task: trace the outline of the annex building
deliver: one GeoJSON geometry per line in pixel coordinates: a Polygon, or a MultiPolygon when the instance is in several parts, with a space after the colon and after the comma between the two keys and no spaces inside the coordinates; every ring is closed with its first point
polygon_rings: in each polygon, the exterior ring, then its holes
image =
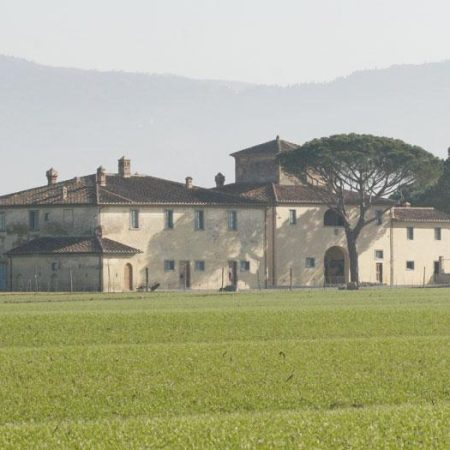
{"type": "MultiPolygon", "coordinates": [[[[56,170],[47,171],[47,185],[0,197],[0,290],[98,291],[117,292],[148,288],[158,283],[162,289],[264,288],[336,285],[345,284],[349,279],[349,266],[344,230],[338,217],[307,187],[284,173],[276,161],[277,153],[294,150],[296,145],[278,138],[232,154],[235,160],[235,182],[227,185],[221,172],[215,176],[215,188],[202,188],[194,185],[190,176],[182,183],[132,173],[130,159],[119,159],[117,173],[109,174],[100,166],[94,174],[59,182],[56,170]]],[[[445,280],[445,261],[450,259],[450,216],[431,208],[395,206],[388,200],[381,200],[370,213],[377,219],[363,230],[358,245],[361,283],[393,285],[417,285],[445,280]]]]}

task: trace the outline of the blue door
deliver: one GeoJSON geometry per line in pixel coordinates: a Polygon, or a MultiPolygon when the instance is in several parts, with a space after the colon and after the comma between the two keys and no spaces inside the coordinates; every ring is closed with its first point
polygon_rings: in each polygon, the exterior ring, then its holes
{"type": "Polygon", "coordinates": [[[2,290],[6,290],[7,288],[7,265],[4,263],[0,263],[0,291],[2,290]]]}

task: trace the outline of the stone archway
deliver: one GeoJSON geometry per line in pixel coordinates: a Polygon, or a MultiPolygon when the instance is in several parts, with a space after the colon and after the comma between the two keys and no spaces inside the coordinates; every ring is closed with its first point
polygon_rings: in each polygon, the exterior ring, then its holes
{"type": "Polygon", "coordinates": [[[335,246],[328,249],[325,254],[324,259],[324,278],[326,286],[334,286],[348,283],[348,260],[346,251],[341,247],[335,246]]]}

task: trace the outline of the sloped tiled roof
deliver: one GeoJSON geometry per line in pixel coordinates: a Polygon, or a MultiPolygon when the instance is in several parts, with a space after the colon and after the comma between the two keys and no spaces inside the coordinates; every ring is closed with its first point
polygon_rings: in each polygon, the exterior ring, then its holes
{"type": "Polygon", "coordinates": [[[237,156],[264,155],[266,154],[270,155],[293,150],[299,147],[299,145],[277,138],[276,139],[254,146],[233,153],[230,155],[234,157],[237,156]]]}
{"type": "Polygon", "coordinates": [[[106,187],[99,187],[99,204],[183,204],[200,205],[241,204],[251,204],[256,202],[240,196],[194,186],[190,189],[186,188],[185,184],[148,176],[133,176],[128,178],[124,178],[117,176],[107,176],[106,187]]]}
{"type": "Polygon", "coordinates": [[[39,206],[66,205],[145,204],[158,204],[218,205],[250,205],[258,202],[229,193],[213,191],[209,189],[195,187],[188,189],[185,184],[148,176],[133,176],[126,178],[116,175],[107,175],[105,187],[96,184],[96,175],[90,175],[46,186],[39,187],[0,197],[0,206],[39,206]]]}
{"type": "MultiPolygon", "coordinates": [[[[268,203],[274,202],[280,204],[302,204],[306,203],[313,204],[320,204],[324,203],[323,197],[316,190],[304,185],[283,185],[275,183],[233,183],[220,188],[220,192],[228,192],[248,198],[268,203]]],[[[346,196],[347,203],[357,203],[356,194],[352,192],[348,192],[346,196]]],[[[392,205],[394,202],[388,199],[382,199],[374,203],[378,205],[392,205]]]]}
{"type": "Polygon", "coordinates": [[[9,251],[7,255],[14,256],[40,254],[97,254],[134,255],[142,251],[107,238],[91,237],[43,237],[29,241],[24,244],[9,251]]]}
{"type": "Polygon", "coordinates": [[[450,222],[450,215],[443,212],[435,209],[431,207],[395,207],[393,210],[393,220],[404,222],[450,222]]]}
{"type": "Polygon", "coordinates": [[[0,206],[16,206],[39,205],[74,205],[72,204],[82,205],[95,204],[96,200],[96,188],[95,175],[76,178],[48,186],[43,186],[3,196],[0,196],[0,206]]]}

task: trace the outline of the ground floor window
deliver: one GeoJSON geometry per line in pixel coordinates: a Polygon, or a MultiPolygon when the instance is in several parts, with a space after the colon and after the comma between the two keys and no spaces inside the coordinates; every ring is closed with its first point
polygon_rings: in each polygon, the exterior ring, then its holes
{"type": "Polygon", "coordinates": [[[204,261],[198,260],[200,261],[195,261],[195,271],[200,272],[206,271],[205,270],[205,261],[204,261]]]}
{"type": "Polygon", "coordinates": [[[315,259],[314,257],[306,257],[305,262],[305,267],[308,268],[314,268],[316,264],[315,259]]]}
{"type": "Polygon", "coordinates": [[[406,269],[409,270],[414,270],[415,268],[415,262],[413,261],[407,261],[406,264],[406,269]]]}
{"type": "Polygon", "coordinates": [[[250,262],[248,261],[242,260],[240,263],[240,268],[241,272],[246,272],[250,271],[250,262]]]}
{"type": "Polygon", "coordinates": [[[175,269],[175,261],[173,260],[165,260],[164,263],[164,270],[167,272],[176,270],[175,269]]]}

